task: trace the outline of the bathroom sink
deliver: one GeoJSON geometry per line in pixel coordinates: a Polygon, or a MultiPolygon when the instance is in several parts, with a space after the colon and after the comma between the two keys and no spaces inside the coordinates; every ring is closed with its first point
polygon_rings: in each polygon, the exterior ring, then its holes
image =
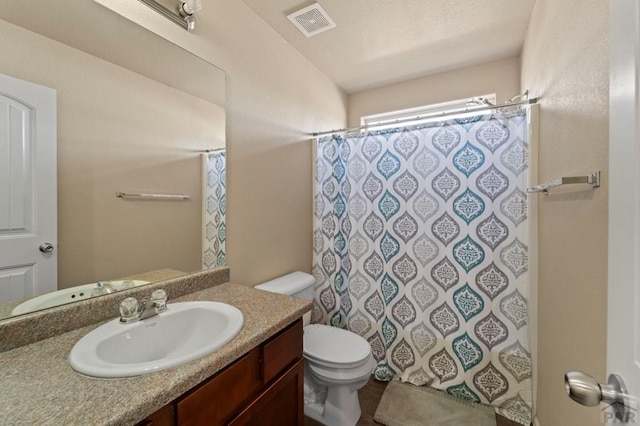
{"type": "MultiPolygon", "coordinates": [[[[92,291],[97,287],[96,283],[81,285],[48,293],[29,299],[15,307],[10,314],[15,315],[19,315],[48,308],[54,307],[81,300],[84,300],[92,297],[92,291]]],[[[135,287],[149,283],[149,281],[135,280],[127,280],[125,281],[109,281],[115,291],[123,290],[127,288],[135,287]],[[125,288],[125,282],[127,285],[125,288]]]]}
{"type": "Polygon", "coordinates": [[[109,378],[128,377],[161,371],[187,362],[211,353],[220,348],[236,336],[243,325],[243,315],[238,309],[226,303],[200,301],[168,304],[166,311],[145,320],[125,324],[116,319],[109,322],[88,333],[77,342],[70,352],[69,362],[73,369],[83,374],[96,377],[109,378]]]}

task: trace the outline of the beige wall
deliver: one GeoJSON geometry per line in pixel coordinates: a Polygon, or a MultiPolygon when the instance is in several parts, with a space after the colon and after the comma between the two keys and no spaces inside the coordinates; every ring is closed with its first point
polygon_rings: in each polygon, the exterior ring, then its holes
{"type": "Polygon", "coordinates": [[[502,103],[520,92],[520,58],[511,58],[434,75],[385,86],[356,93],[349,96],[349,127],[359,126],[361,117],[376,114],[456,100],[496,93],[497,102],[502,103]]]}
{"type": "Polygon", "coordinates": [[[226,108],[227,116],[228,202],[227,250],[232,282],[252,285],[295,270],[310,272],[312,256],[312,146],[308,132],[346,126],[346,97],[340,89],[240,1],[213,0],[205,2],[195,34],[188,34],[170,23],[161,32],[225,70],[227,74],[226,108]]]}
{"type": "Polygon", "coordinates": [[[185,271],[199,270],[201,266],[201,171],[199,150],[224,146],[225,114],[221,107],[186,94],[117,66],[1,20],[0,58],[12,58],[0,64],[0,72],[52,88],[57,89],[58,121],[58,234],[59,288],[119,277],[167,267],[185,271]],[[193,199],[183,202],[125,201],[114,196],[117,191],[140,192],[187,193],[193,199]]]}
{"type": "Polygon", "coordinates": [[[559,188],[546,196],[539,195],[539,241],[538,330],[538,417],[542,426],[600,425],[600,407],[583,407],[571,401],[565,394],[563,375],[568,370],[584,370],[600,380],[605,380],[607,260],[608,72],[609,39],[608,30],[609,2],[603,1],[555,0],[537,0],[522,56],[522,87],[540,98],[540,120],[539,179],[545,181],[562,176],[581,175],[597,169],[603,171],[603,186],[595,190],[585,187],[559,188]]]}

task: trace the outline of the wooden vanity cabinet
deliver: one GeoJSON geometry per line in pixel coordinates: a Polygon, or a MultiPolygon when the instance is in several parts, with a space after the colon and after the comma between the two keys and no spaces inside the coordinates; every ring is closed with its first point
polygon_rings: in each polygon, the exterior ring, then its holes
{"type": "Polygon", "coordinates": [[[228,423],[229,426],[243,426],[248,425],[252,426],[273,425],[303,425],[303,403],[296,404],[292,401],[303,401],[303,384],[304,376],[302,359],[296,363],[262,392],[254,401],[228,423]]]}
{"type": "Polygon", "coordinates": [[[275,426],[303,424],[303,371],[302,347],[303,332],[302,321],[298,320],[218,373],[176,400],[145,419],[139,425],[167,426],[172,425],[186,426],[199,425],[226,425],[235,426],[246,425],[275,426]]]}

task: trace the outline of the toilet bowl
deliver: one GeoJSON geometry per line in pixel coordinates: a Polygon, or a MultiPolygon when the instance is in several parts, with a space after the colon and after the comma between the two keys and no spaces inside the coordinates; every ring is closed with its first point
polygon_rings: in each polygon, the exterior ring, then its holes
{"type": "MultiPolygon", "coordinates": [[[[361,411],[357,392],[367,383],[376,364],[371,352],[371,347],[365,339],[347,330],[320,324],[307,324],[310,316],[306,314],[303,343],[303,354],[305,361],[304,384],[304,414],[309,417],[325,425],[332,426],[354,426],[360,417],[361,411]]],[[[311,275],[300,272],[296,272],[256,286],[257,289],[304,298],[312,299],[314,279],[311,275]]]]}
{"type": "Polygon", "coordinates": [[[360,417],[361,411],[357,393],[369,380],[376,363],[372,355],[369,343],[361,337],[349,331],[324,325],[315,324],[304,327],[303,351],[305,362],[305,415],[326,425],[355,425],[360,417]]]}

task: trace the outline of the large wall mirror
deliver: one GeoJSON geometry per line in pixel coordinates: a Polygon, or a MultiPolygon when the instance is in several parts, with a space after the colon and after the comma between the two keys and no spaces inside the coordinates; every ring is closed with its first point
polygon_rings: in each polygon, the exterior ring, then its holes
{"type": "MultiPolygon", "coordinates": [[[[225,152],[224,71],[93,1],[58,0],[54,1],[24,0],[0,3],[0,74],[56,90],[57,165],[57,240],[52,242],[57,261],[57,271],[53,291],[63,299],[39,306],[46,307],[69,302],[131,286],[173,277],[202,269],[204,227],[203,189],[206,185],[204,151],[225,152]],[[117,198],[117,192],[140,194],[187,195],[188,199],[117,198]]],[[[0,303],[0,319],[13,315],[16,307],[39,295],[37,290],[16,288],[5,290],[21,280],[13,277],[9,267],[0,263],[0,303]]],[[[31,268],[34,281],[50,279],[37,268],[31,268]]],[[[0,174],[0,191],[8,187],[6,175],[0,174]]],[[[0,248],[0,254],[17,250],[10,244],[0,248]]]]}

